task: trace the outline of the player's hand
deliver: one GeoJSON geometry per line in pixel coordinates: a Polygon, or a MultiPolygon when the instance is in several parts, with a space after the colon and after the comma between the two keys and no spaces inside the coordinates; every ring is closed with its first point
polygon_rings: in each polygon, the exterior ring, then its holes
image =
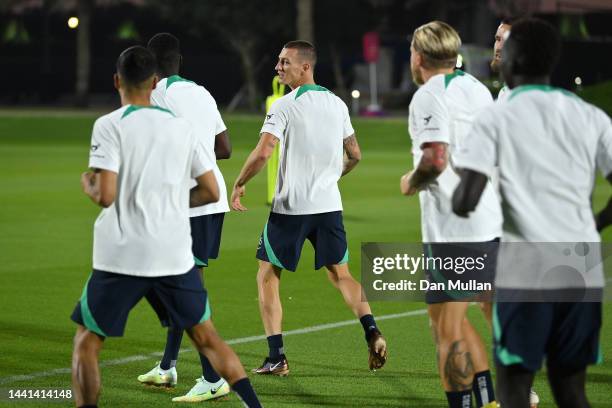
{"type": "Polygon", "coordinates": [[[413,172],[411,172],[406,174],[401,178],[400,183],[400,190],[402,194],[407,196],[411,196],[417,193],[418,191],[419,190],[411,185],[411,180],[410,180],[413,172]]]}
{"type": "Polygon", "coordinates": [[[90,171],[86,172],[83,172],[80,179],[81,183],[82,190],[86,193],[90,190],[90,188],[93,183],[93,177],[94,173],[90,171]]]}
{"type": "Polygon", "coordinates": [[[231,206],[234,210],[239,211],[247,211],[247,208],[243,206],[240,200],[241,197],[245,195],[245,186],[240,186],[234,185],[234,186],[231,197],[231,206]]]}

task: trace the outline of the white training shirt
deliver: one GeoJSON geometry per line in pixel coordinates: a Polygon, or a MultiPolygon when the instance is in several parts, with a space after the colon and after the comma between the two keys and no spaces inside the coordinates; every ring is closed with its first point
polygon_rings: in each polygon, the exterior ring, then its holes
{"type": "Polygon", "coordinates": [[[94,225],[93,269],[134,276],[152,277],[184,274],[194,266],[189,218],[189,187],[192,179],[212,170],[212,164],[187,121],[176,117],[168,110],[154,106],[146,107],[127,105],[97,119],[93,129],[89,164],[90,168],[108,170],[118,174],[116,199],[111,206],[102,210],[94,225]]]}
{"type": "Polygon", "coordinates": [[[325,88],[317,85],[302,85],[273,103],[260,132],[269,132],[280,140],[280,155],[278,175],[272,208],[272,212],[292,215],[315,214],[342,210],[341,196],[337,183],[343,171],[343,140],[354,134],[346,104],[339,98],[325,88]]]}
{"type": "Polygon", "coordinates": [[[453,74],[439,74],[432,77],[415,92],[409,108],[409,130],[412,140],[412,151],[414,159],[414,167],[417,168],[423,154],[422,145],[429,142],[440,142],[448,144],[449,164],[437,178],[419,193],[422,216],[422,234],[424,242],[481,242],[493,240],[501,235],[501,211],[499,201],[491,184],[487,184],[482,197],[475,211],[470,218],[457,217],[452,211],[452,195],[460,180],[454,169],[454,154],[471,136],[470,128],[475,115],[484,108],[492,104],[491,94],[485,86],[472,76],[457,69],[453,74]]]}
{"type": "Polygon", "coordinates": [[[499,167],[500,183],[504,219],[503,241],[534,242],[600,242],[600,237],[597,231],[591,205],[591,198],[597,168],[605,177],[612,172],[612,131],[610,119],[604,112],[567,91],[543,85],[525,85],[513,89],[505,103],[495,105],[477,118],[472,131],[473,136],[454,157],[457,167],[471,169],[491,176],[495,167],[499,167]]]}
{"type": "MultiPolygon", "coordinates": [[[[151,103],[170,110],[178,116],[187,119],[191,124],[196,136],[202,143],[213,165],[213,171],[219,186],[219,201],[190,209],[190,216],[192,217],[210,214],[229,212],[226,186],[223,176],[216,162],[214,148],[216,135],[227,129],[218,110],[217,105],[213,97],[204,87],[183,78],[177,74],[159,81],[151,96],[151,103]]],[[[194,181],[190,186],[196,186],[194,181]]]]}

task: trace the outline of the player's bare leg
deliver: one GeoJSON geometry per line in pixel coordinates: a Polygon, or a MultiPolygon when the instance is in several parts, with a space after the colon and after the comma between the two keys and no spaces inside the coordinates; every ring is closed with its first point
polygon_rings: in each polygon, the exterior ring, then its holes
{"type": "Polygon", "coordinates": [[[371,309],[367,301],[361,301],[366,298],[363,293],[361,285],[351,275],[347,264],[342,264],[338,265],[327,265],[328,277],[332,283],[341,293],[345,301],[356,317],[360,317],[367,314],[371,314],[371,309]]]}
{"type": "Polygon", "coordinates": [[[473,360],[462,329],[468,303],[464,302],[447,302],[429,305],[428,309],[434,334],[434,339],[436,343],[438,368],[442,386],[446,392],[471,391],[474,372],[473,360]]]}
{"type": "Polygon", "coordinates": [[[472,388],[473,394],[475,398],[476,407],[497,407],[496,397],[493,380],[489,366],[487,351],[481,337],[466,317],[463,322],[462,332],[467,343],[467,346],[473,361],[474,374],[472,388]]]}
{"type": "Polygon", "coordinates": [[[260,312],[266,335],[267,336],[277,335],[282,333],[282,306],[280,298],[280,278],[282,269],[275,266],[269,262],[259,261],[259,268],[257,276],[258,294],[260,312]]]}
{"type": "Polygon", "coordinates": [[[72,359],[72,381],[76,406],[91,405],[96,405],[99,395],[101,384],[99,368],[98,364],[99,352],[103,345],[103,339],[96,334],[88,330],[83,325],[78,325],[74,340],[74,345],[72,359]]]}
{"type": "Polygon", "coordinates": [[[479,334],[475,330],[467,318],[464,318],[462,329],[465,340],[472,359],[474,371],[479,372],[489,370],[488,358],[485,346],[479,334]]]}
{"type": "MultiPolygon", "coordinates": [[[[364,316],[368,316],[373,320],[371,309],[366,299],[361,286],[351,275],[347,264],[337,264],[333,265],[327,265],[328,277],[331,282],[341,293],[345,301],[356,317],[362,320],[364,316]]],[[[385,364],[387,357],[387,348],[386,341],[377,328],[370,333],[366,330],[366,338],[368,343],[369,353],[369,365],[370,369],[376,369],[380,368],[385,364]]]]}
{"type": "Polygon", "coordinates": [[[188,334],[198,351],[206,356],[212,365],[216,372],[226,379],[233,389],[240,397],[247,407],[261,407],[256,395],[248,379],[245,371],[238,357],[235,353],[219,336],[212,322],[208,320],[187,330],[188,334]]]}
{"type": "Polygon", "coordinates": [[[207,320],[186,331],[197,349],[208,358],[216,371],[231,384],[234,383],[242,378],[246,377],[246,373],[236,354],[219,336],[211,321],[207,320]]]}

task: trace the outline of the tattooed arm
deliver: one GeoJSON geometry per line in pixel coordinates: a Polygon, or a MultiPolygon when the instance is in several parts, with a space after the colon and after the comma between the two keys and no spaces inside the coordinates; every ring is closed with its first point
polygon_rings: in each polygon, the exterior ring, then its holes
{"type": "Polygon", "coordinates": [[[245,193],[245,186],[248,181],[257,174],[259,173],[270,157],[279,139],[269,133],[265,132],[261,134],[258,144],[248,157],[238,177],[235,182],[231,198],[231,205],[234,210],[244,211],[247,209],[240,203],[240,199],[245,193]]]}
{"type": "Polygon", "coordinates": [[[355,133],[347,138],[344,139],[344,163],[342,175],[343,176],[350,172],[358,163],[361,159],[361,152],[358,144],[356,138],[355,133]]]}

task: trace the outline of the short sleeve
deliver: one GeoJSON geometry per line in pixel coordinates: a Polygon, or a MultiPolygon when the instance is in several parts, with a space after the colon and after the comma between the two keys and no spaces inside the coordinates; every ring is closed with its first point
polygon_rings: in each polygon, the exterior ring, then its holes
{"type": "Polygon", "coordinates": [[[203,144],[197,141],[193,138],[194,141],[192,153],[191,172],[191,178],[196,178],[209,171],[213,169],[213,163],[206,150],[203,144]]]}
{"type": "Polygon", "coordinates": [[[227,130],[227,128],[218,109],[215,109],[215,136],[227,130]]]}
{"type": "Polygon", "coordinates": [[[410,127],[411,135],[416,142],[418,142],[419,147],[428,142],[435,142],[450,143],[449,118],[449,114],[447,108],[438,97],[428,90],[422,90],[415,94],[410,105],[410,127]]]}
{"type": "Polygon", "coordinates": [[[612,172],[612,123],[609,117],[601,112],[597,112],[601,118],[600,135],[598,142],[596,157],[596,163],[597,167],[604,177],[608,177],[612,172]]]}
{"type": "Polygon", "coordinates": [[[452,165],[456,168],[468,169],[476,171],[490,177],[496,174],[496,168],[498,164],[498,134],[495,122],[491,117],[495,115],[489,110],[483,110],[475,120],[471,129],[469,137],[456,149],[452,156],[452,165]]]}
{"type": "Polygon", "coordinates": [[[272,104],[269,111],[266,115],[266,117],[260,133],[266,132],[271,134],[278,138],[278,139],[283,140],[288,121],[287,115],[284,108],[283,99],[279,99],[272,104]]]}
{"type": "Polygon", "coordinates": [[[101,117],[95,123],[93,129],[91,141],[89,161],[89,167],[92,168],[112,171],[118,173],[120,165],[119,136],[119,131],[111,122],[108,117],[101,117]]]}
{"type": "Polygon", "coordinates": [[[348,108],[344,102],[341,102],[343,113],[343,139],[345,139],[355,134],[355,132],[351,122],[349,113],[348,108]]]}

